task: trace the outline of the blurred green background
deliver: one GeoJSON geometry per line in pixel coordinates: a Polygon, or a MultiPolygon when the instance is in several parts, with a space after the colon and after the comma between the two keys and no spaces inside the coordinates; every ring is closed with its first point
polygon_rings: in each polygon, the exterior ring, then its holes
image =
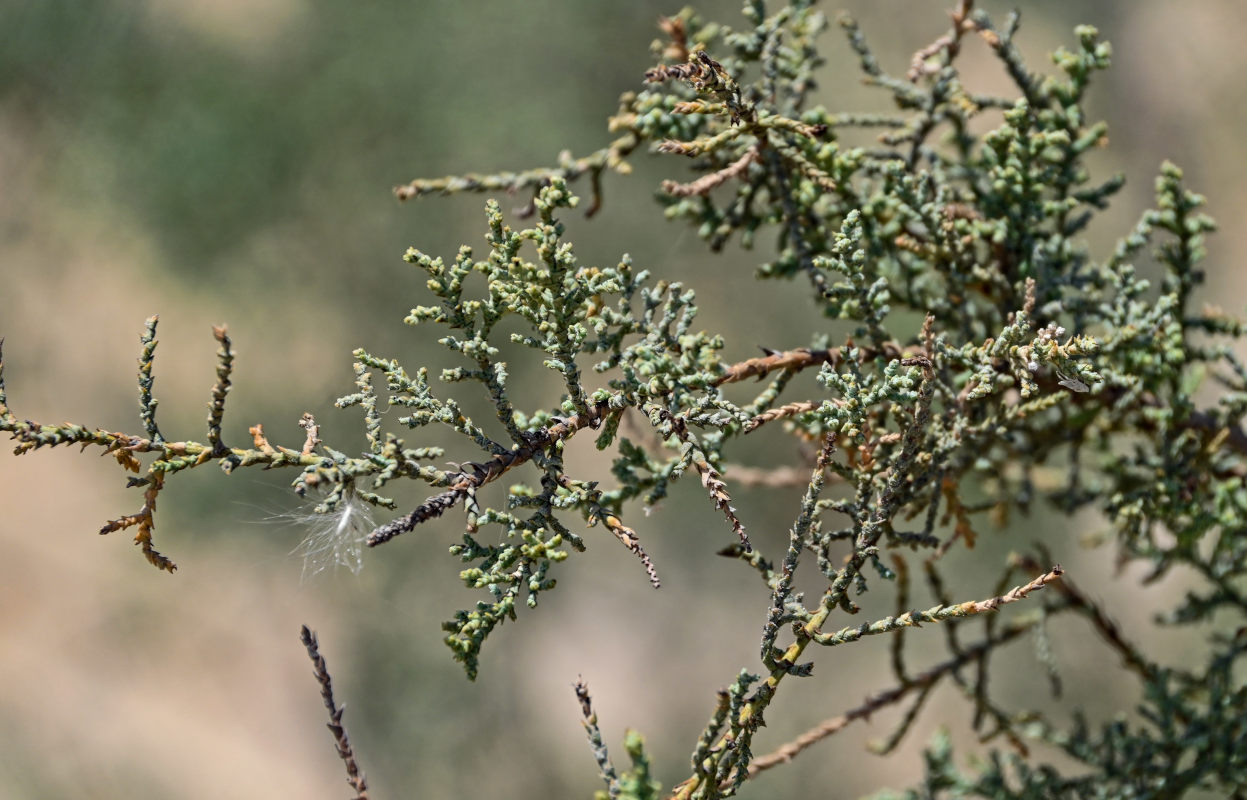
{"type": "MultiPolygon", "coordinates": [[[[239,353],[226,425],[226,441],[247,442],[247,426],[262,421],[273,441],[297,446],[299,414],[316,412],[325,442],[349,451],[363,444],[358,412],[331,410],[333,399],[352,390],[351,350],[359,346],[414,366],[451,364],[430,330],[405,328],[399,320],[426,296],[421,276],[399,258],[408,245],[450,257],[461,243],[483,246],[483,196],[396,203],[389,187],[416,177],[551,165],[564,147],[582,155],[610,141],[604,125],[621,92],[639,86],[659,16],[679,9],[661,2],[323,2],[315,0],[0,0],[0,324],[11,405],[19,416],[137,432],[134,367],[144,318],[161,314],[155,385],[166,436],[200,439],[214,363],[210,324],[227,322],[239,353]]],[[[441,642],[440,621],[473,602],[445,548],[459,537],[456,513],[365,555],[365,568],[300,582],[299,528],[280,519],[306,510],[286,487],[294,475],[205,469],[179,475],[161,497],[156,545],[180,564],[174,577],[152,570],[122,534],[95,536],[104,521],[137,510],[141,500],[110,461],[53,451],[0,459],[0,797],[341,798],[346,790],[297,630],[304,622],[320,633],[351,735],[377,798],[428,796],[586,797],[599,785],[570,684],[584,676],[620,766],[626,725],[646,733],[666,787],[686,776],[687,756],[720,688],[756,659],[766,593],[735,564],[712,556],[730,535],[693,480],[648,518],[632,515],[665,583],[653,593],[634,559],[598,528],[586,534],[591,549],[556,571],[561,586],[487,643],[480,680],[470,685],[441,642]]],[[[1021,43],[1035,69],[1085,21],[1114,43],[1115,67],[1096,81],[1091,112],[1110,121],[1112,146],[1095,157],[1100,176],[1126,170],[1130,184],[1090,235],[1100,254],[1139,217],[1161,159],[1176,160],[1227,230],[1213,239],[1208,297],[1239,314],[1243,287],[1230,266],[1244,259],[1242,130],[1245,5],[1235,2],[1114,1],[1025,3],[1021,43]]],[[[605,207],[595,220],[565,216],[582,263],[614,263],[620,254],[697,289],[703,327],[727,331],[729,359],[807,343],[816,318],[800,285],[754,286],[751,269],[768,251],[710,256],[692,232],[666,224],[651,197],[661,177],[687,177],[679,157],[639,157],[635,175],[607,177],[605,207]],[[746,291],[751,319],[738,318],[746,291]]],[[[941,690],[897,757],[863,756],[863,741],[889,732],[895,712],[845,733],[749,786],[741,796],[852,796],[913,781],[921,764],[914,753],[941,721],[964,734],[969,713],[953,690],[941,690]]],[[[987,597],[1005,552],[1041,538],[1137,637],[1176,582],[1137,598],[1132,570],[1114,581],[1109,550],[1081,551],[1077,538],[1100,523],[1036,518],[989,537],[976,553],[959,555],[959,600],[987,597]]],[[[755,748],[761,752],[888,685],[883,640],[819,655],[815,678],[782,693],[755,748]]],[[[1116,659],[1077,624],[1056,630],[1068,694],[1052,713],[1080,705],[1102,717],[1128,708],[1136,688],[1116,675],[1116,659]]],[[[888,70],[903,74],[911,52],[946,31],[948,2],[847,2],[888,70]]],[[[861,87],[853,57],[836,29],[827,32],[820,100],[837,110],[887,109],[887,97],[861,87]]],[[[738,507],[764,549],[782,542],[800,490],[740,491],[738,507]]],[[[1001,661],[1000,692],[1020,706],[1048,705],[1044,680],[1024,646],[1001,661]]],[[[960,62],[975,89],[1008,91],[1001,69],[974,39],[960,62]]],[[[509,365],[531,407],[555,401],[537,362],[509,365]]],[[[786,463],[790,447],[778,436],[754,447],[761,464],[786,463]]],[[[737,1],[700,4],[707,17],[741,25],[737,1]]],[[[589,443],[575,450],[586,477],[609,477],[589,443]]],[[[1185,642],[1151,639],[1148,646],[1166,664],[1185,642]]],[[[1001,22],[1011,5],[980,3],[1001,22]]],[[[943,636],[929,630],[925,635],[938,658],[943,636]]]]}

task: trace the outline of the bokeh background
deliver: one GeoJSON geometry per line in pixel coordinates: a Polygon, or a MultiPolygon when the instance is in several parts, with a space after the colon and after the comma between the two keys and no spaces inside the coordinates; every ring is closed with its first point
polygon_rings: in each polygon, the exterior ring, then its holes
{"type": "MultiPolygon", "coordinates": [[[[273,440],[297,446],[299,414],[315,411],[327,442],[348,451],[362,445],[359,414],[330,408],[352,385],[350,351],[359,345],[413,366],[451,364],[430,333],[399,322],[425,295],[422,278],[399,258],[407,246],[451,257],[461,242],[483,246],[482,196],[395,202],[389,187],[412,178],[553,164],[561,149],[585,154],[610,140],[604,124],[620,93],[640,84],[658,16],[679,6],[653,1],[601,4],[571,0],[329,3],[318,0],[0,0],[0,323],[10,404],[23,417],[137,431],[135,359],[144,318],[161,314],[156,372],[162,429],[172,438],[200,438],[214,362],[211,324],[228,323],[239,354],[226,421],[226,440],[245,443],[247,426],[262,421],[273,440]]],[[[473,602],[445,548],[458,538],[456,514],[365,555],[364,569],[301,581],[299,505],[284,474],[198,469],[172,479],[158,510],[157,546],[180,564],[175,576],[155,572],[122,534],[96,536],[102,522],[136,510],[141,501],[110,460],[42,450],[19,459],[0,454],[0,796],[55,798],[340,798],[347,792],[297,630],[303,622],[318,630],[374,797],[585,797],[599,785],[570,684],[584,675],[620,766],[625,726],[646,733],[666,787],[687,774],[687,755],[720,687],[755,662],[764,588],[715,552],[727,530],[692,480],[638,527],[665,580],[653,593],[634,559],[598,528],[587,533],[590,549],[558,570],[559,588],[488,642],[480,680],[470,685],[441,642],[440,621],[473,602]]],[[[1099,175],[1125,170],[1130,184],[1090,235],[1102,253],[1146,208],[1161,159],[1177,161],[1226,228],[1213,239],[1208,298],[1240,314],[1246,234],[1235,218],[1247,202],[1240,146],[1245,99],[1242,2],[1025,2],[1021,43],[1032,67],[1049,69],[1046,54],[1090,21],[1114,44],[1114,68],[1097,79],[1091,112],[1110,121],[1112,146],[1094,157],[1099,175]]],[[[609,176],[599,218],[565,217],[582,262],[612,263],[629,251],[638,264],[696,287],[706,329],[727,331],[729,358],[806,343],[816,319],[799,285],[754,288],[751,269],[768,251],[709,256],[693,233],[666,223],[651,196],[660,178],[683,175],[678,157],[640,157],[632,177],[609,176]]],[[[748,787],[741,796],[853,796],[914,781],[921,766],[915,750],[943,723],[973,751],[964,703],[949,689],[939,691],[898,757],[867,756],[863,743],[892,729],[895,711],[847,731],[748,787]]],[[[1138,638],[1182,578],[1138,595],[1132,570],[1115,577],[1111,552],[1079,545],[1100,522],[1032,517],[991,536],[957,564],[959,600],[987,597],[1006,552],[1042,539],[1138,638]]],[[[1054,629],[1068,694],[1055,703],[1025,644],[1001,661],[1000,692],[1018,706],[1047,705],[1058,718],[1078,705],[1101,718],[1129,709],[1136,688],[1082,626],[1054,629]]],[[[816,677],[782,693],[755,748],[760,752],[887,686],[885,641],[818,654],[816,677]]],[[[902,74],[912,52],[947,29],[946,2],[843,0],[891,71],[902,74]]],[[[851,53],[833,27],[819,99],[838,110],[887,109],[888,98],[862,87],[851,53]]],[[[740,491],[738,506],[762,547],[778,548],[800,492],[740,491]]],[[[961,62],[975,88],[1006,90],[1000,69],[973,38],[961,62]]],[[[553,401],[537,363],[512,363],[522,397],[545,406],[553,401]]],[[[1180,661],[1190,642],[1144,638],[1161,662],[1180,661]]],[[[785,464],[789,446],[776,436],[753,453],[761,463],[785,464]]],[[[701,3],[707,16],[740,25],[737,1],[701,3]]],[[[589,477],[609,477],[586,441],[579,457],[589,477]]],[[[938,659],[943,636],[930,630],[923,635],[938,659]]],[[[1000,21],[1011,5],[980,3],[1000,21]]]]}

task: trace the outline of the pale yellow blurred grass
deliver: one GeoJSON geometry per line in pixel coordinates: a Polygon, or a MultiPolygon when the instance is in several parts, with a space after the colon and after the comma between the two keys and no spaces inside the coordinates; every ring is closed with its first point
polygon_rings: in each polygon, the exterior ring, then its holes
{"type": "Polygon", "coordinates": [[[310,12],[308,0],[162,0],[144,0],[145,22],[154,34],[173,43],[184,38],[200,39],[228,48],[238,55],[260,62],[265,53],[280,49],[281,37],[290,33],[300,19],[310,12]]]}
{"type": "Polygon", "coordinates": [[[308,664],[295,639],[300,622],[325,614],[313,599],[299,593],[296,581],[240,566],[237,550],[219,556],[200,548],[175,577],[155,573],[125,541],[125,533],[103,538],[94,534],[106,509],[119,509],[115,475],[91,459],[69,461],[51,453],[28,457],[20,466],[7,459],[0,467],[0,482],[23,487],[21,503],[6,502],[0,582],[0,701],[9,753],[0,783],[24,796],[167,797],[322,797],[339,779],[308,673],[308,664]],[[23,761],[41,764],[25,774],[13,773],[23,761]]]}

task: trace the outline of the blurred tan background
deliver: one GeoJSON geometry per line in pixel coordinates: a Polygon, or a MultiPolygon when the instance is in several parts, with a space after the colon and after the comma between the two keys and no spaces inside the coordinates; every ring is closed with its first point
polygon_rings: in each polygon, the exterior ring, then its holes
{"type": "MultiPolygon", "coordinates": [[[[655,1],[598,5],[564,0],[342,4],[301,0],[0,0],[0,322],[10,403],[18,416],[139,432],[134,371],[143,319],[161,314],[155,390],[166,437],[202,439],[215,347],[209,326],[228,322],[239,355],[226,420],[226,441],[246,443],[248,426],[262,420],[274,441],[297,446],[299,413],[315,411],[327,443],[349,451],[362,445],[359,413],[330,408],[352,385],[350,351],[358,345],[415,366],[449,363],[431,331],[404,327],[399,320],[426,297],[422,277],[399,258],[407,246],[450,257],[461,242],[483,247],[483,196],[395,203],[389,187],[411,178],[552,164],[561,148],[584,154],[602,145],[618,93],[639,85],[658,16],[679,6],[655,1]]],[[[755,667],[766,593],[739,565],[712,556],[728,533],[692,480],[652,516],[633,519],[665,582],[653,593],[634,559],[598,528],[585,534],[591,549],[555,570],[561,586],[493,635],[473,685],[441,644],[440,622],[477,599],[456,580],[457,513],[366,555],[360,576],[341,571],[300,582],[299,530],[271,519],[301,510],[286,473],[200,469],[171,479],[157,516],[157,546],[181,566],[173,577],[148,566],[124,533],[96,536],[104,521],[138,510],[141,499],[110,460],[51,450],[13,459],[4,448],[0,473],[0,796],[19,798],[335,798],[347,794],[297,629],[302,622],[319,632],[374,797],[587,797],[599,784],[570,686],[582,674],[620,767],[625,726],[646,733],[666,787],[686,776],[687,756],[720,688],[742,667],[755,667]]],[[[1096,157],[1100,176],[1124,169],[1131,182],[1091,234],[1100,254],[1139,217],[1161,159],[1176,160],[1226,229],[1212,240],[1208,297],[1241,314],[1243,293],[1235,269],[1247,248],[1237,217],[1247,200],[1240,146],[1245,100],[1242,2],[1025,2],[1021,41],[1032,67],[1048,70],[1047,51],[1073,43],[1073,25],[1091,21],[1114,46],[1115,67],[1093,89],[1092,115],[1110,121],[1112,148],[1096,157]]],[[[710,257],[692,232],[666,224],[650,197],[658,181],[684,168],[676,157],[641,157],[631,178],[609,177],[600,217],[565,216],[582,263],[614,263],[621,254],[697,288],[704,328],[729,331],[728,357],[808,343],[810,322],[790,310],[809,307],[799,285],[752,288],[752,265],[768,251],[710,257]],[[746,336],[735,314],[743,291],[757,311],[746,336]]],[[[906,753],[886,760],[863,755],[863,742],[891,731],[894,712],[845,733],[750,786],[741,796],[852,796],[915,779],[918,748],[941,721],[964,732],[968,713],[953,690],[941,690],[914,730],[906,753]]],[[[1131,573],[1114,583],[1108,550],[1080,551],[1077,538],[1099,524],[1035,518],[989,538],[958,574],[959,600],[987,597],[1005,552],[1042,539],[1137,637],[1167,588],[1137,598],[1131,573]]],[[[819,655],[815,677],[783,692],[755,749],[760,753],[887,685],[883,640],[819,655]]],[[[1116,674],[1117,660],[1076,623],[1054,630],[1069,692],[1053,713],[1081,704],[1102,717],[1128,707],[1136,687],[1116,674]]],[[[902,74],[912,52],[946,30],[948,2],[845,2],[892,73],[902,74]]],[[[850,52],[835,28],[826,34],[821,100],[838,110],[887,109],[887,97],[863,89],[850,52]]],[[[740,511],[766,552],[778,553],[800,491],[740,492],[740,511]]],[[[1018,707],[1050,704],[1038,669],[1023,644],[998,664],[1019,677],[995,684],[1018,707]]],[[[962,63],[976,89],[1006,89],[999,66],[972,40],[962,63]]],[[[521,396],[550,405],[538,363],[511,364],[521,396]]],[[[706,16],[739,26],[738,0],[700,4],[706,16]]],[[[588,477],[610,478],[586,441],[577,451],[588,477]]],[[[1148,640],[1161,661],[1178,658],[1177,641],[1148,640]]],[[[763,463],[784,463],[788,450],[757,451],[763,463]]],[[[943,635],[927,629],[920,636],[941,654],[943,635]]],[[[1002,23],[1009,4],[980,3],[1002,23]]]]}

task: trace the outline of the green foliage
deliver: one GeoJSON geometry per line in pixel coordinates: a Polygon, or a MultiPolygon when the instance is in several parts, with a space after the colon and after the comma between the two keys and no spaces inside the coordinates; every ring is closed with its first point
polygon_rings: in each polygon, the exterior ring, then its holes
{"type": "MultiPolygon", "coordinates": [[[[1193,309],[1210,221],[1175,166],[1162,166],[1154,209],[1104,258],[1080,238],[1125,180],[1093,181],[1085,157],[1106,142],[1106,125],[1085,119],[1084,96],[1111,53],[1092,27],[1077,28],[1075,48],[1054,53],[1055,77],[1030,71],[1014,44],[1016,15],[1001,29],[962,1],[950,31],[917,54],[905,79],[884,72],[852,19],[840,19],[868,82],[891,95],[896,114],[857,114],[810,104],[825,16],[800,0],[769,14],[761,2],[747,3],[739,31],[684,11],[668,21],[643,89],[623,95],[607,148],[549,169],[416,181],[395,190],[401,199],[456,191],[533,192],[530,227],[513,228],[494,199],[486,204],[486,255],[464,246],[450,262],[411,248],[405,259],[425,274],[434,303],[413,308],[405,323],[434,329],[463,363],[436,376],[358,349],[356,390],[337,405],[362,409],[368,449],[354,457],[322,445],[310,417],[302,448],[273,447],[257,425],[250,448],[223,444],[221,424],[233,355],[223,328],[206,443],[168,440],[157,427],[152,372],[157,320],[147,322],[139,373],[141,436],[20,420],[0,397],[0,428],[17,439],[17,452],[65,444],[101,447],[138,476],[144,506],[103,531],[138,526],[137,540],[153,565],[175,569],[152,545],[155,499],[168,475],[204,464],[299,468],[295,489],[323,491],[322,514],[346,513],[356,501],[395,508],[380,492],[393,479],[418,480],[434,491],[426,502],[368,534],[374,547],[460,507],[465,531],[449,551],[465,565],[459,578],[479,599],[443,624],[453,656],[476,679],[487,637],[554,587],[563,562],[587,545],[578,530],[601,524],[638,558],[655,589],[661,584],[639,533],[623,521],[637,505],[662,503],[673,483],[692,470],[725,520],[721,553],[754,569],[770,590],[758,663],[722,691],[675,798],[719,798],[844,726],[827,724],[766,757],[753,754],[764,713],[787,678],[810,678],[809,645],[839,646],[869,635],[891,635],[895,685],[845,714],[844,724],[912,699],[900,727],[879,749],[896,748],[934,686],[946,680],[967,692],[982,738],[1004,740],[972,774],[959,770],[947,735],[928,748],[925,784],[903,797],[1177,797],[1190,788],[1225,793],[1247,784],[1247,689],[1241,684],[1247,564],[1247,437],[1237,423],[1247,410],[1247,371],[1231,350],[1243,326],[1215,309],[1193,309]],[[628,172],[628,158],[641,149],[688,158],[695,179],[664,182],[659,198],[668,219],[692,226],[713,250],[773,236],[779,248],[756,277],[808,282],[812,332],[844,320],[841,340],[819,332],[785,350],[731,365],[719,357],[726,338],[695,328],[694,292],[621,258],[614,267],[580,265],[560,219],[579,203],[568,182],[585,179],[598,212],[604,172],[628,172]],[[1201,666],[1163,668],[1123,637],[1106,614],[1042,554],[1013,556],[989,600],[957,602],[940,560],[952,547],[974,547],[981,516],[1027,512],[1042,502],[1068,515],[1089,506],[1110,520],[1121,560],[1147,562],[1150,580],[1184,567],[1203,582],[1158,623],[1206,627],[1207,661],[1201,666]],[[1053,723],[1038,709],[1006,710],[987,691],[989,656],[1024,632],[1039,636],[1038,669],[1053,668],[1043,623],[1058,613],[1082,616],[1144,685],[1135,721],[1053,723]],[[772,421],[798,442],[817,443],[785,551],[776,561],[756,550],[732,502],[729,451],[772,421]],[[559,408],[522,409],[513,405],[503,350],[531,350],[562,390],[559,408]],[[975,39],[987,44],[1017,87],[1013,97],[975,95],[962,84],[955,57],[975,39]],[[403,435],[434,425],[458,433],[474,459],[438,470],[439,448],[413,447],[383,425],[382,407],[401,407],[403,435]],[[905,665],[907,629],[935,623],[950,628],[948,660],[915,675],[905,665]],[[569,474],[563,448],[588,428],[613,456],[612,481],[569,474]],[[835,629],[832,617],[859,612],[854,596],[890,586],[897,595],[896,615],[835,629]],[[911,566],[918,566],[939,604],[923,612],[909,608],[911,566]],[[998,623],[991,612],[1049,586],[1033,614],[998,623]],[[811,398],[784,398],[798,372],[817,367],[820,392],[811,398]],[[490,398],[495,419],[475,422],[456,399],[474,391],[490,398]],[[820,573],[825,590],[810,602],[794,589],[797,568],[820,573]],[[748,403],[729,401],[723,387],[751,378],[770,379],[748,403]],[[1080,766],[1066,774],[1029,751],[1036,743],[1057,749],[1080,766]],[[477,491],[507,475],[510,485],[501,504],[488,504],[477,491]],[[1158,286],[1135,270],[1150,250],[1162,274],[1158,286]],[[863,128],[882,130],[877,147],[847,144],[863,128]],[[987,619],[976,643],[961,640],[979,614],[987,619]]],[[[628,734],[629,772],[612,767],[584,686],[578,685],[586,727],[610,797],[658,797],[641,736],[628,734]]]]}

